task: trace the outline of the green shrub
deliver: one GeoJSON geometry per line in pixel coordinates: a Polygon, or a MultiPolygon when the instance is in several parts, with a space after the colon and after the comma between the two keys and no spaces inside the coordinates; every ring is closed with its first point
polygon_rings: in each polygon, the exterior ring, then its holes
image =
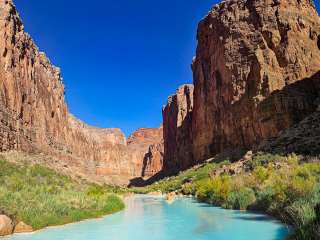
{"type": "Polygon", "coordinates": [[[0,160],[0,210],[11,216],[14,216],[17,220],[21,220],[30,225],[36,230],[51,225],[58,225],[100,216],[118,211],[124,208],[124,204],[120,198],[113,194],[105,187],[85,182],[77,182],[72,180],[68,177],[58,174],[51,170],[41,166],[21,166],[0,160]]]}
{"type": "Polygon", "coordinates": [[[310,224],[316,220],[316,216],[315,207],[307,201],[303,200],[301,201],[297,201],[295,202],[291,205],[285,208],[286,214],[288,218],[288,222],[293,225],[297,227],[301,227],[305,225],[309,225],[310,224]]]}
{"type": "Polygon", "coordinates": [[[90,186],[89,187],[87,190],[87,195],[90,196],[101,196],[105,194],[106,193],[106,189],[102,186],[96,185],[98,184],[94,184],[90,186]]]}
{"type": "Polygon", "coordinates": [[[205,179],[197,182],[196,185],[196,196],[201,200],[209,202],[213,204],[221,205],[228,198],[231,187],[230,181],[230,177],[226,176],[221,176],[223,177],[216,177],[212,179],[205,179]]]}
{"type": "Polygon", "coordinates": [[[203,201],[209,201],[211,197],[212,193],[213,195],[213,190],[214,186],[212,181],[210,180],[212,179],[204,179],[206,180],[201,180],[196,183],[196,190],[197,188],[196,194],[197,198],[203,201]]]}
{"type": "Polygon", "coordinates": [[[254,169],[253,174],[260,185],[261,184],[265,182],[263,181],[266,181],[268,179],[269,175],[268,169],[264,167],[260,166],[259,166],[254,169]]]}
{"type": "Polygon", "coordinates": [[[181,191],[182,189],[182,193],[186,195],[191,195],[195,194],[196,190],[196,188],[194,184],[190,183],[187,183],[183,185],[181,191]]]}
{"type": "Polygon", "coordinates": [[[279,162],[283,162],[286,161],[286,157],[280,155],[267,153],[258,153],[253,157],[252,161],[249,162],[248,165],[251,169],[252,170],[259,166],[263,166],[266,167],[271,163],[279,162]]]}
{"type": "Polygon", "coordinates": [[[274,202],[275,196],[275,192],[273,188],[269,186],[265,188],[264,188],[260,191],[257,192],[256,202],[255,207],[256,209],[265,211],[267,212],[272,211],[272,204],[276,202],[274,202]]]}
{"type": "Polygon", "coordinates": [[[241,210],[247,210],[248,207],[254,203],[255,203],[256,199],[254,191],[252,189],[244,187],[243,187],[238,190],[239,191],[234,191],[230,193],[227,199],[225,206],[228,208],[236,209],[241,210]]]}
{"type": "Polygon", "coordinates": [[[287,161],[289,164],[290,165],[297,166],[299,163],[299,156],[295,155],[297,154],[291,153],[293,154],[289,154],[287,157],[287,161]]]}

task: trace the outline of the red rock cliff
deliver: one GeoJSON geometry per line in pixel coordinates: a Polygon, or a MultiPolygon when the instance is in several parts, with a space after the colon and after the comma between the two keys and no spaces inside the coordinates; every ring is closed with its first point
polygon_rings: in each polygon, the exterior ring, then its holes
{"type": "Polygon", "coordinates": [[[121,184],[129,184],[129,179],[141,176],[144,156],[149,151],[149,145],[156,144],[161,140],[162,136],[157,128],[155,138],[151,139],[152,129],[147,140],[140,139],[143,143],[129,139],[128,146],[124,134],[118,129],[99,129],[86,125],[69,114],[64,97],[64,87],[59,69],[51,64],[45,54],[40,52],[29,35],[25,33],[23,25],[11,0],[0,0],[0,114],[0,151],[17,150],[27,152],[44,153],[54,158],[48,165],[76,176],[81,176],[93,181],[121,184]],[[135,149],[132,145],[141,146],[135,149]]]}
{"type": "Polygon", "coordinates": [[[217,153],[230,148],[250,148],[265,139],[278,136],[280,132],[298,122],[315,110],[315,105],[307,98],[308,92],[304,95],[286,95],[280,93],[285,87],[314,74],[320,70],[320,51],[319,47],[320,19],[311,0],[227,0],[215,6],[205,18],[200,22],[198,30],[198,44],[196,56],[193,62],[194,82],[194,107],[192,123],[193,147],[193,154],[195,159],[203,160],[217,153]],[[276,91],[280,94],[273,95],[276,91]]]}
{"type": "Polygon", "coordinates": [[[186,169],[194,164],[192,152],[192,126],[193,94],[194,89],[192,84],[184,85],[179,88],[174,95],[170,96],[168,99],[167,105],[163,108],[164,139],[164,171],[168,173],[172,172],[173,173],[179,170],[186,169]]]}
{"type": "Polygon", "coordinates": [[[131,135],[128,139],[128,150],[131,154],[132,160],[135,164],[135,168],[134,166],[136,176],[150,177],[162,170],[163,166],[163,130],[162,125],[159,129],[151,128],[143,128],[139,129],[131,135]]]}

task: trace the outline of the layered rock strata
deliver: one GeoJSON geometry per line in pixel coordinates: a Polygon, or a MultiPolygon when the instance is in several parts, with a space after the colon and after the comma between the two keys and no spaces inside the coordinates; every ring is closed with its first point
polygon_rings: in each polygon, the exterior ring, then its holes
{"type": "Polygon", "coordinates": [[[194,86],[193,97],[189,88],[184,86],[178,90],[176,95],[170,97],[166,106],[163,111],[164,133],[164,171],[169,172],[177,172],[221,153],[231,153],[237,156],[249,149],[271,150],[307,152],[315,152],[319,145],[317,137],[317,124],[319,93],[319,74],[315,74],[320,70],[320,19],[312,1],[308,0],[226,0],[215,6],[204,19],[199,23],[197,36],[198,42],[196,54],[192,64],[194,86]]]}
{"type": "MultiPolygon", "coordinates": [[[[301,105],[309,105],[310,110],[313,105],[314,112],[310,114],[300,122],[281,132],[280,135],[275,138],[268,139],[260,144],[259,150],[263,151],[279,153],[291,153],[293,152],[305,155],[311,155],[315,156],[320,154],[320,86],[320,72],[319,72],[310,78],[304,80],[290,86],[291,88],[295,88],[294,95],[303,96],[304,102],[301,101],[301,105]]],[[[301,114],[301,111],[296,113],[297,115],[301,114]]]]}
{"type": "Polygon", "coordinates": [[[193,85],[189,84],[188,85],[184,85],[179,88],[174,95],[170,96],[166,105],[163,109],[164,141],[164,171],[167,173],[174,173],[177,171],[186,169],[194,164],[192,152],[192,121],[193,99],[193,92],[194,90],[193,85]]]}
{"type": "Polygon", "coordinates": [[[134,164],[135,176],[140,176],[148,178],[156,174],[163,169],[163,128],[162,126],[159,128],[143,128],[139,129],[131,135],[128,139],[128,150],[131,155],[132,161],[134,164]]]}
{"type": "Polygon", "coordinates": [[[52,161],[47,165],[60,169],[63,165],[68,173],[86,178],[92,181],[120,184],[127,184],[131,178],[141,176],[144,156],[149,151],[149,145],[156,144],[161,140],[161,136],[157,133],[154,143],[151,138],[138,149],[134,149],[130,140],[128,145],[124,134],[118,129],[100,129],[89,126],[83,123],[70,114],[64,98],[64,86],[59,68],[53,66],[44,53],[40,52],[29,35],[25,33],[24,28],[16,9],[11,0],[0,0],[0,114],[0,151],[9,151],[14,150],[32,153],[47,154],[52,161]]]}
{"type": "Polygon", "coordinates": [[[300,121],[314,110],[314,104],[310,103],[309,92],[299,92],[288,95],[281,95],[282,91],[288,86],[313,75],[320,70],[320,51],[319,47],[320,19],[311,0],[227,0],[215,6],[205,18],[200,22],[198,30],[198,44],[196,56],[193,62],[194,82],[194,106],[192,122],[193,148],[194,159],[202,160],[227,149],[242,148],[251,148],[265,139],[277,137],[281,131],[287,129],[300,121]]]}

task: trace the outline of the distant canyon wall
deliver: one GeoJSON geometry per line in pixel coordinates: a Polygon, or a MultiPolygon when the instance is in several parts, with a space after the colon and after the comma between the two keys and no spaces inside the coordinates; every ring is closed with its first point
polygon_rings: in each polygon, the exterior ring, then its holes
{"type": "MultiPolygon", "coordinates": [[[[187,107],[191,100],[179,90],[176,96],[170,98],[164,112],[164,166],[172,166],[178,171],[189,165],[204,161],[223,151],[232,151],[257,147],[265,140],[277,138],[282,132],[298,123],[318,109],[319,101],[319,74],[315,74],[320,70],[320,19],[312,1],[308,0],[226,0],[215,6],[203,20],[199,23],[197,36],[198,42],[196,54],[192,64],[194,88],[192,109],[187,107]]],[[[295,150],[292,143],[290,150],[295,150]]],[[[291,142],[295,136],[291,136],[291,142]]],[[[282,146],[284,141],[282,135],[282,146]]]]}
{"type": "Polygon", "coordinates": [[[104,182],[115,184],[127,184],[131,178],[152,174],[162,167],[161,150],[162,128],[143,130],[143,136],[136,138],[134,136],[127,141],[120,129],[101,129],[89,126],[72,116],[69,112],[64,97],[64,87],[59,68],[52,65],[44,53],[40,52],[29,35],[24,30],[23,24],[11,0],[0,0],[0,124],[0,151],[17,150],[32,153],[43,153],[53,157],[55,163],[49,165],[55,167],[60,171],[65,171],[71,174],[83,177],[91,181],[104,182]],[[160,146],[157,153],[151,153],[154,144],[160,146]],[[144,167],[145,156],[151,158],[144,167]]]}

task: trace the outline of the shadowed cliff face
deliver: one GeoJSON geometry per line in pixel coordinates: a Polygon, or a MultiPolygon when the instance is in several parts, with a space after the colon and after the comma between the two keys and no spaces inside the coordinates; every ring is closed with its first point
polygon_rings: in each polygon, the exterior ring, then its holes
{"type": "Polygon", "coordinates": [[[203,160],[226,149],[249,148],[260,143],[264,139],[278,136],[280,131],[286,129],[296,123],[313,110],[312,106],[304,104],[308,97],[297,95],[292,97],[266,100],[273,92],[281,90],[287,86],[312,75],[320,70],[320,51],[318,45],[320,30],[320,20],[311,0],[305,0],[297,1],[293,0],[227,0],[216,6],[199,24],[197,53],[193,63],[194,81],[195,88],[194,95],[194,106],[192,123],[193,149],[194,158],[203,160]]]}
{"type": "MultiPolygon", "coordinates": [[[[292,112],[292,118],[295,118],[297,124],[294,124],[289,128],[281,132],[280,135],[275,138],[268,139],[260,144],[259,149],[264,151],[280,153],[290,153],[294,152],[299,154],[316,155],[320,154],[320,75],[320,71],[318,73],[309,78],[300,81],[286,87],[281,91],[277,91],[270,96],[271,101],[276,101],[282,103],[286,103],[282,100],[291,99],[291,101],[286,101],[290,104],[288,109],[292,112]],[[300,104],[292,104],[295,102],[300,104]]],[[[261,105],[269,106],[268,100],[261,105]]]]}
{"type": "MultiPolygon", "coordinates": [[[[143,136],[139,139],[129,140],[128,145],[124,134],[118,129],[99,129],[87,125],[70,115],[64,97],[64,88],[59,69],[53,66],[45,55],[40,52],[29,35],[25,33],[22,23],[12,1],[0,0],[0,115],[0,151],[17,150],[32,153],[44,153],[53,158],[49,166],[60,171],[64,171],[69,174],[86,178],[91,181],[119,184],[129,184],[129,179],[141,176],[144,158],[149,150],[149,145],[158,144],[162,138],[161,130],[155,129],[150,129],[150,135],[146,141],[143,136]],[[140,146],[135,148],[131,145],[140,146]],[[154,139],[151,134],[155,134],[154,139]]],[[[155,171],[150,168],[150,172],[155,171]]]]}
{"type": "Polygon", "coordinates": [[[186,169],[194,164],[192,153],[192,130],[191,125],[192,121],[193,99],[193,92],[194,90],[193,85],[184,85],[179,88],[174,95],[170,96],[168,99],[167,105],[163,108],[164,139],[164,165],[163,170],[167,173],[174,173],[180,170],[186,169]]]}
{"type": "Polygon", "coordinates": [[[181,87],[174,96],[170,97],[166,106],[163,111],[164,127],[164,172],[169,173],[175,173],[216,155],[225,152],[236,155],[240,154],[245,150],[255,148],[265,140],[272,139],[259,148],[264,150],[280,149],[284,151],[295,151],[302,152],[310,146],[310,152],[316,149],[311,143],[319,146],[319,141],[315,136],[317,124],[312,124],[319,114],[315,112],[319,104],[319,74],[313,75],[320,70],[320,50],[319,46],[320,32],[320,19],[311,0],[226,0],[215,6],[205,18],[199,24],[197,37],[198,43],[196,56],[193,61],[194,89],[189,95],[186,86],[181,87]],[[308,128],[308,123],[315,133],[302,130],[308,128]],[[303,125],[294,125],[301,121],[303,125]],[[306,136],[304,132],[308,133],[310,137],[306,136]],[[294,143],[296,139],[300,143],[294,143]]]}

